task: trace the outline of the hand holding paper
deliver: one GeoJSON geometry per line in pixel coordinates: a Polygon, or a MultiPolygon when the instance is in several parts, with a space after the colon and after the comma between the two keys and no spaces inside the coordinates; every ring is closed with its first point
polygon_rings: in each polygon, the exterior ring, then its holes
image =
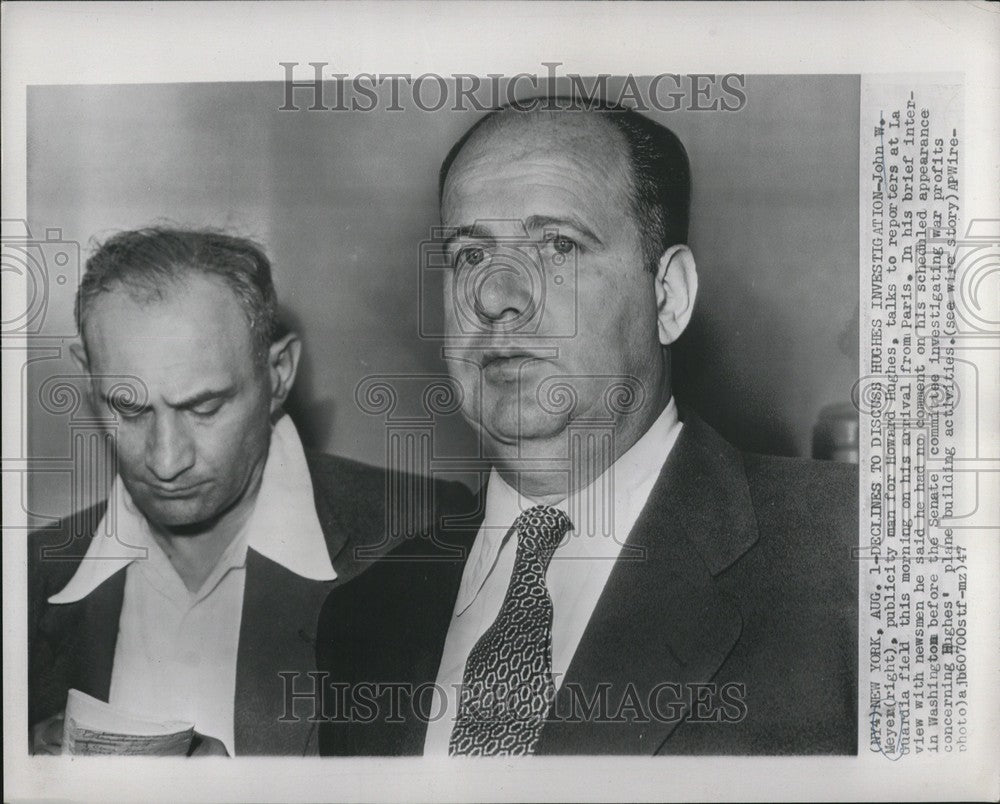
{"type": "Polygon", "coordinates": [[[62,750],[64,719],[64,713],[61,712],[34,725],[31,730],[31,743],[30,750],[33,755],[62,755],[62,750]]]}
{"type": "Polygon", "coordinates": [[[194,733],[193,724],[176,721],[158,722],[130,714],[72,688],[68,695],[62,739],[62,753],[74,755],[141,755],[184,756],[188,754],[194,733]]]}

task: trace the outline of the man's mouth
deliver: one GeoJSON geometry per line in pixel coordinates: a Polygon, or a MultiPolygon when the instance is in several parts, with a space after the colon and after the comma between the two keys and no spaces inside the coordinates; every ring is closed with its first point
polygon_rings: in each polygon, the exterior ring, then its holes
{"type": "Polygon", "coordinates": [[[484,369],[494,362],[503,361],[513,361],[522,362],[535,356],[525,350],[503,349],[499,350],[487,350],[483,352],[481,363],[484,369]]]}
{"type": "Polygon", "coordinates": [[[203,481],[198,483],[190,484],[182,486],[178,485],[162,485],[154,483],[147,483],[147,486],[154,492],[156,496],[167,498],[181,498],[195,494],[207,481],[203,481]]]}
{"type": "Polygon", "coordinates": [[[517,378],[530,365],[544,360],[530,352],[519,349],[496,349],[483,351],[481,364],[484,375],[490,380],[511,380],[517,378]]]}

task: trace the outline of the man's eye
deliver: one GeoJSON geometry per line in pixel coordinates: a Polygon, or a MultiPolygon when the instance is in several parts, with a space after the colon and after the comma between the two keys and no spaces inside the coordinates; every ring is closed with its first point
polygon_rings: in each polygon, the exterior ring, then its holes
{"type": "Polygon", "coordinates": [[[484,248],[479,246],[468,246],[459,250],[457,257],[457,263],[460,265],[467,265],[474,266],[483,262],[486,258],[486,252],[484,248]]]}
{"type": "Polygon", "coordinates": [[[122,418],[134,418],[144,411],[142,406],[138,405],[133,397],[119,395],[108,399],[108,404],[113,413],[122,418]]]}
{"type": "Polygon", "coordinates": [[[221,407],[221,402],[211,402],[191,408],[191,411],[197,416],[204,418],[208,418],[218,412],[221,407]]]}
{"type": "Polygon", "coordinates": [[[556,236],[551,240],[554,250],[558,253],[563,254],[567,254],[573,251],[577,244],[570,238],[563,236],[556,236]]]}

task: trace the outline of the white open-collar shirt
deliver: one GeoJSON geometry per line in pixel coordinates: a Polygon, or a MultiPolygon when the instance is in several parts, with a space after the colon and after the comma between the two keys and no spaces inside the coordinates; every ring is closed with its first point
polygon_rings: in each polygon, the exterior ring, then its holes
{"type": "MultiPolygon", "coordinates": [[[[69,604],[83,599],[123,567],[126,578],[108,702],[134,714],[156,720],[177,720],[193,723],[198,732],[221,740],[231,756],[235,756],[234,733],[236,670],[248,552],[249,547],[302,577],[322,581],[336,578],[315,507],[312,483],[301,441],[291,419],[285,415],[274,426],[267,458],[253,512],[199,591],[189,591],[152,535],[147,519],[136,507],[119,476],[108,499],[115,518],[114,537],[96,535],[74,575],[64,589],[48,599],[51,604],[69,604]]],[[[110,509],[94,533],[104,534],[110,509]]]]}
{"type": "MultiPolygon", "coordinates": [[[[682,427],[673,398],[653,424],[633,446],[590,485],[553,506],[567,513],[574,527],[555,552],[546,574],[546,585],[553,603],[552,646],[552,672],[558,690],[625,542],[642,510],[682,427]]],[[[425,756],[447,756],[450,738],[457,714],[458,693],[469,653],[498,615],[515,565],[517,537],[505,538],[518,515],[537,504],[514,490],[494,469],[489,478],[483,522],[467,560],[439,667],[424,748],[425,756]]]]}

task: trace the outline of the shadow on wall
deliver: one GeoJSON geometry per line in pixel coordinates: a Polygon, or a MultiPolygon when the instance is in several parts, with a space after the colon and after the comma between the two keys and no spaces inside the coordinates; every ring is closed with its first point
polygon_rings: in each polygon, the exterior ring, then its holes
{"type": "MultiPolygon", "coordinates": [[[[315,352],[307,337],[302,337],[303,347],[296,381],[285,405],[285,409],[295,423],[304,446],[310,449],[321,450],[333,437],[336,415],[336,404],[333,394],[323,394],[323,388],[316,388],[315,352]]],[[[302,336],[304,331],[304,324],[298,315],[282,305],[279,309],[279,319],[286,328],[297,332],[302,336]]]]}

